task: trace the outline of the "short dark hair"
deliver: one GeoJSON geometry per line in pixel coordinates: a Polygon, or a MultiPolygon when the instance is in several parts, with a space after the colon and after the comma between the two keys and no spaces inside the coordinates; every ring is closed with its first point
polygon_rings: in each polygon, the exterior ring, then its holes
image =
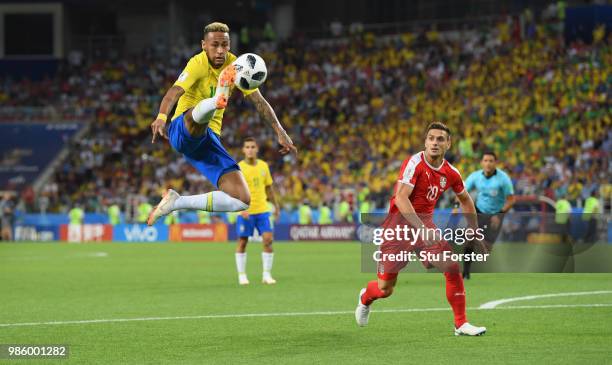
{"type": "Polygon", "coordinates": [[[209,24],[204,27],[203,38],[204,39],[206,39],[207,34],[213,32],[218,32],[229,33],[229,26],[226,24],[219,22],[214,22],[209,24]]]}
{"type": "Polygon", "coordinates": [[[257,142],[255,138],[250,136],[249,136],[245,138],[244,138],[243,142],[243,146],[248,142],[255,142],[253,143],[257,144],[257,142]]]}
{"type": "Polygon", "coordinates": [[[450,130],[444,123],[440,122],[431,122],[428,126],[425,133],[425,136],[427,136],[428,132],[433,129],[442,130],[446,132],[449,138],[450,138],[451,133],[450,130]]]}
{"type": "Polygon", "coordinates": [[[495,160],[497,160],[497,156],[495,152],[491,150],[485,150],[482,154],[482,155],[481,159],[488,155],[493,156],[495,160]]]}

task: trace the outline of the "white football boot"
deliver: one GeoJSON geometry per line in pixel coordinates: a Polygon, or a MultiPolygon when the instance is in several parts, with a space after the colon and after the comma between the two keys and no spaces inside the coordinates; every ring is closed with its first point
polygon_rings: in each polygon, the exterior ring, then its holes
{"type": "Polygon", "coordinates": [[[239,274],[239,285],[249,285],[250,283],[248,279],[246,274],[239,274]]]}
{"type": "Polygon", "coordinates": [[[482,335],[486,333],[486,327],[480,327],[474,326],[467,322],[458,328],[455,328],[454,332],[455,336],[461,336],[463,335],[468,336],[478,336],[482,335]]]}
{"type": "Polygon", "coordinates": [[[362,326],[367,326],[369,318],[370,311],[370,307],[363,304],[362,305],[361,299],[362,295],[366,292],[366,288],[362,288],[359,294],[358,299],[358,303],[357,307],[355,311],[355,318],[358,325],[364,327],[362,326]]]}
{"type": "Polygon", "coordinates": [[[147,223],[151,227],[159,218],[164,216],[172,212],[172,207],[174,206],[174,202],[181,196],[177,192],[169,188],[165,194],[163,195],[162,199],[158,205],[152,210],[148,218],[147,223]]]}
{"type": "Polygon", "coordinates": [[[267,285],[271,285],[276,284],[276,280],[268,273],[264,273],[264,274],[262,278],[262,283],[267,285]]]}

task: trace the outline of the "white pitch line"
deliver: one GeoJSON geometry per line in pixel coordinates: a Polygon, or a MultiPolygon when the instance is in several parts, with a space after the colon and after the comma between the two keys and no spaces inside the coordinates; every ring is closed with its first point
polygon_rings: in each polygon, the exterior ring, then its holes
{"type": "MultiPolygon", "coordinates": [[[[612,307],[612,303],[604,303],[602,304],[562,304],[540,305],[532,305],[516,306],[502,307],[492,308],[497,310],[504,309],[543,309],[566,308],[582,308],[605,307],[612,307]]],[[[478,310],[482,310],[483,308],[473,308],[478,310]]],[[[483,309],[485,310],[489,310],[491,309],[483,309]]]]}
{"type": "MultiPolygon", "coordinates": [[[[145,321],[181,320],[206,319],[248,318],[275,317],[319,316],[334,315],[344,315],[353,314],[355,311],[326,311],[304,312],[264,313],[228,314],[208,315],[186,316],[162,317],[125,318],[107,319],[82,320],[66,321],[34,322],[11,323],[0,324],[0,327],[42,326],[47,325],[88,324],[103,323],[111,323],[145,321]]],[[[562,308],[593,307],[612,307],[612,303],[607,304],[581,304],[559,305],[519,306],[492,308],[493,309],[539,309],[562,308]]],[[[449,307],[442,308],[419,308],[387,309],[372,311],[375,313],[395,313],[418,312],[451,311],[449,307]]],[[[466,308],[469,310],[482,310],[483,308],[466,308]]]]}
{"type": "Polygon", "coordinates": [[[557,293],[536,295],[517,297],[508,298],[487,302],[479,306],[479,309],[493,309],[502,304],[518,301],[532,300],[536,299],[556,297],[573,296],[593,295],[604,294],[612,294],[612,291],[591,291],[587,292],[579,292],[557,293]]]}

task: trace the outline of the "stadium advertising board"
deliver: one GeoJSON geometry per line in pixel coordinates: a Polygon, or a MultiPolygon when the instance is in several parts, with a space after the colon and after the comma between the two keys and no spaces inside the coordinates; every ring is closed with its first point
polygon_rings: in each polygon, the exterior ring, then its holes
{"type": "Polygon", "coordinates": [[[352,224],[332,224],[328,225],[291,225],[289,231],[289,236],[290,240],[299,241],[351,241],[356,239],[356,226],[352,224]]]}
{"type": "Polygon", "coordinates": [[[226,224],[222,223],[218,223],[216,224],[176,224],[170,226],[169,235],[170,241],[179,242],[224,242],[228,240],[228,229],[226,224]]]}
{"type": "Polygon", "coordinates": [[[60,227],[60,240],[70,242],[110,242],[113,238],[113,229],[112,225],[106,224],[88,224],[78,225],[62,224],[60,227]]]}
{"type": "Polygon", "coordinates": [[[59,240],[59,226],[55,225],[17,225],[14,229],[14,239],[17,241],[55,241],[59,240]]]}
{"type": "Polygon", "coordinates": [[[113,241],[126,242],[164,242],[168,240],[169,236],[169,230],[167,225],[160,224],[152,226],[148,226],[144,224],[120,224],[113,227],[113,241]]]}

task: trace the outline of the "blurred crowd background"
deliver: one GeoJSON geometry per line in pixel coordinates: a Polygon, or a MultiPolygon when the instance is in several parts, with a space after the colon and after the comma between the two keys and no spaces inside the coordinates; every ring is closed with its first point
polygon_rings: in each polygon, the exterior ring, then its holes
{"type": "MultiPolygon", "coordinates": [[[[233,94],[223,122],[222,141],[238,161],[242,158],[241,147],[243,137],[254,136],[260,144],[260,157],[269,163],[285,211],[294,211],[304,204],[316,209],[324,204],[338,210],[384,209],[391,195],[402,160],[423,149],[423,128],[433,120],[443,121],[451,128],[453,145],[446,158],[466,176],[479,168],[480,155],[485,149],[497,152],[500,167],[510,174],[517,195],[543,195],[555,200],[563,196],[579,207],[590,195],[599,197],[607,210],[612,198],[612,127],[610,95],[612,80],[611,32],[602,25],[595,28],[589,43],[579,39],[567,42],[563,29],[563,9],[537,13],[526,10],[518,16],[500,16],[494,23],[441,31],[434,25],[423,25],[412,31],[387,32],[368,29],[358,22],[350,25],[331,23],[327,36],[315,38],[300,34],[278,41],[268,24],[248,40],[249,47],[266,59],[270,75],[261,89],[299,149],[299,156],[279,156],[276,138],[251,105],[238,93],[233,94]]],[[[83,136],[69,143],[69,153],[38,192],[28,186],[19,188],[12,204],[27,212],[48,212],[65,213],[77,205],[87,212],[104,212],[115,203],[127,212],[142,203],[156,204],[162,192],[170,187],[184,194],[198,194],[214,188],[164,141],[152,145],[150,127],[164,93],[174,82],[189,58],[200,51],[198,45],[180,40],[169,49],[152,45],[136,55],[118,57],[108,54],[91,58],[73,51],[61,64],[56,74],[39,79],[0,77],[0,120],[92,120],[83,136]]],[[[450,196],[440,202],[442,208],[450,206],[450,196]]]]}

